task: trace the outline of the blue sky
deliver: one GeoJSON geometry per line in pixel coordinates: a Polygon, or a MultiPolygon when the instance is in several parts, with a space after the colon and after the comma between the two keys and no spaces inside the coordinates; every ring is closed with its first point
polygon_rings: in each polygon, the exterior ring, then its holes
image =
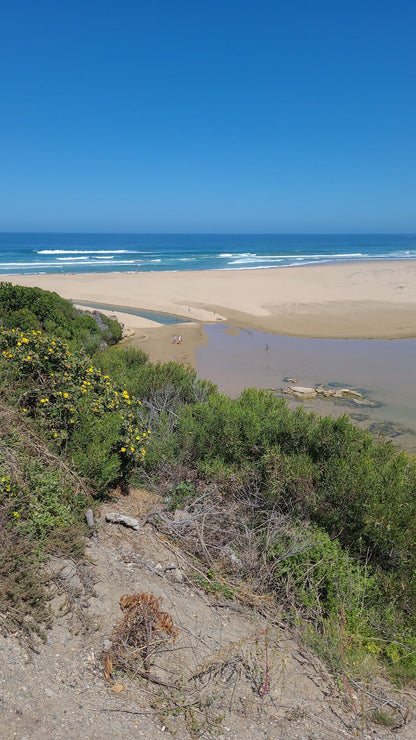
{"type": "Polygon", "coordinates": [[[197,0],[74,0],[70,2],[11,0],[3,4],[0,31],[0,231],[250,232],[416,232],[416,54],[415,50],[416,4],[408,0],[351,0],[344,2],[197,0]]]}

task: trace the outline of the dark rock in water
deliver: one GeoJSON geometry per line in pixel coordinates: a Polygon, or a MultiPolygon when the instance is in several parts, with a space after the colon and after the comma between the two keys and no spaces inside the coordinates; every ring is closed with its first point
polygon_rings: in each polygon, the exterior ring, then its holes
{"type": "Polygon", "coordinates": [[[287,376],[283,378],[283,382],[294,384],[298,383],[298,381],[296,378],[287,376]]]}
{"type": "Polygon", "coordinates": [[[331,399],[335,405],[340,406],[346,406],[350,408],[364,407],[365,408],[378,408],[384,405],[380,402],[376,402],[365,398],[360,399],[344,397],[343,398],[337,397],[332,397],[331,399]]]}
{"type": "Polygon", "coordinates": [[[349,415],[351,419],[352,419],[355,421],[362,421],[364,422],[369,420],[369,415],[364,413],[353,413],[349,415]]]}
{"type": "Polygon", "coordinates": [[[377,434],[387,436],[391,438],[395,438],[402,435],[407,434],[414,436],[416,436],[416,431],[401,424],[389,421],[385,421],[381,422],[376,422],[370,425],[369,429],[373,434],[377,434]]]}

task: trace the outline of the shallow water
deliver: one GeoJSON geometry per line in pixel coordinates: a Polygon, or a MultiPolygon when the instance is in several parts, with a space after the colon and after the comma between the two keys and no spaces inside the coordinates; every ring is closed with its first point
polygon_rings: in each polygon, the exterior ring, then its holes
{"type": "Polygon", "coordinates": [[[187,319],[180,318],[174,315],[148,310],[132,308],[107,304],[82,301],[79,305],[82,305],[97,311],[103,310],[124,313],[137,316],[151,320],[164,325],[172,325],[182,323],[186,323],[187,319]]]}
{"type": "MultiPolygon", "coordinates": [[[[198,375],[213,380],[223,392],[235,397],[246,387],[254,386],[273,389],[277,392],[286,385],[285,378],[296,378],[300,386],[340,384],[362,391],[367,399],[375,403],[377,407],[361,407],[346,399],[338,400],[318,399],[302,403],[307,410],[326,415],[337,416],[348,413],[356,425],[370,427],[375,432],[383,433],[401,447],[416,453],[416,339],[383,340],[349,340],[300,338],[272,335],[252,330],[230,330],[223,326],[207,325],[206,329],[209,340],[208,346],[198,348],[196,355],[198,375]]],[[[288,404],[294,408],[302,402],[291,399],[288,404]]]]}

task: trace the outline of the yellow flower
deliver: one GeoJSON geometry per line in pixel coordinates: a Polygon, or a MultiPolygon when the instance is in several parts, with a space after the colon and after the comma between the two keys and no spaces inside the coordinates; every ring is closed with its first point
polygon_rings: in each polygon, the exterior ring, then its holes
{"type": "Polygon", "coordinates": [[[64,398],[68,398],[69,396],[70,395],[66,392],[64,392],[63,395],[64,398]]]}
{"type": "Polygon", "coordinates": [[[123,446],[121,449],[121,452],[125,452],[126,450],[125,446],[124,448],[123,446]]]}

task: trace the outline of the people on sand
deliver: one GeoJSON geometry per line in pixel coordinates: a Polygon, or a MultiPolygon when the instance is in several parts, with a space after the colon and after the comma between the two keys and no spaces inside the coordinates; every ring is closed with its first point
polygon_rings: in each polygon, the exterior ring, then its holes
{"type": "Polygon", "coordinates": [[[182,340],[182,338],[179,334],[177,342],[179,344],[181,344],[182,340]]]}
{"type": "Polygon", "coordinates": [[[175,334],[173,337],[173,343],[176,343],[177,339],[175,334]]]}

